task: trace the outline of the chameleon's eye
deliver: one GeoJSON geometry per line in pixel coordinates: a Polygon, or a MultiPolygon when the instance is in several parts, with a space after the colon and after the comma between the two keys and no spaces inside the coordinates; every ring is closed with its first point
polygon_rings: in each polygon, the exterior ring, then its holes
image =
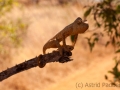
{"type": "Polygon", "coordinates": [[[80,18],[77,22],[78,26],[79,25],[83,22],[82,21],[80,18]]]}

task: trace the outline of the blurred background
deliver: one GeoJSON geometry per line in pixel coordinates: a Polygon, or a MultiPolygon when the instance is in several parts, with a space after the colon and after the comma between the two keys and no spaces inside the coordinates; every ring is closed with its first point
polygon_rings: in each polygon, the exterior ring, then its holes
{"type": "MultiPolygon", "coordinates": [[[[78,17],[84,18],[84,14],[88,7],[104,0],[0,0],[0,72],[8,68],[25,61],[35,57],[42,53],[42,48],[44,44],[58,32],[66,26],[74,21],[78,17]]],[[[105,79],[104,75],[108,75],[112,80],[113,76],[107,72],[114,67],[115,63],[112,58],[115,56],[113,47],[110,43],[107,47],[105,47],[106,43],[110,38],[106,35],[105,37],[99,36],[99,41],[95,44],[94,48],[91,53],[87,38],[88,38],[95,33],[99,33],[103,32],[103,27],[96,28],[94,24],[95,22],[93,19],[92,15],[91,15],[85,19],[87,19],[89,26],[88,31],[83,34],[79,34],[77,42],[73,51],[72,57],[73,61],[66,63],[62,64],[57,62],[48,64],[43,68],[36,67],[26,71],[16,74],[1,82],[0,83],[0,90],[65,90],[70,89],[68,90],[73,90],[82,89],[79,87],[75,88],[77,84],[82,83],[83,85],[82,90],[108,90],[106,89],[113,90],[118,90],[118,87],[111,87],[109,81],[105,79]],[[97,83],[100,83],[100,87],[96,87],[97,83]],[[90,85],[85,87],[86,83],[90,85]],[[96,86],[91,86],[92,83],[96,86]],[[103,83],[106,86],[102,86],[103,83]]],[[[70,36],[67,39],[67,44],[71,44],[70,36]]],[[[46,51],[51,53],[52,49],[46,51]]]]}

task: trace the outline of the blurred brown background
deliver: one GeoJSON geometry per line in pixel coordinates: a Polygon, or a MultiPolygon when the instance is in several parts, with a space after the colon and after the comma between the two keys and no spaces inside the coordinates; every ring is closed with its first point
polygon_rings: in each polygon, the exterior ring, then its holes
{"type": "MultiPolygon", "coordinates": [[[[76,88],[76,83],[80,83],[82,82],[84,86],[87,83],[99,83],[102,85],[99,87],[87,87],[83,86],[82,90],[108,90],[106,89],[112,90],[116,90],[120,88],[112,87],[102,86],[103,83],[109,84],[109,82],[104,79],[104,75],[109,73],[106,72],[111,69],[114,65],[113,66],[114,61],[112,59],[113,55],[114,56],[113,52],[113,48],[110,45],[106,48],[104,45],[107,38],[106,39],[101,38],[101,39],[96,45],[91,54],[86,38],[84,37],[88,37],[94,32],[99,32],[99,29],[95,30],[94,31],[95,28],[93,24],[95,22],[90,19],[92,18],[87,18],[90,27],[89,28],[89,32],[79,35],[79,37],[74,50],[73,51],[73,61],[66,63],[63,64],[59,63],[52,63],[48,64],[43,68],[42,69],[38,67],[22,72],[11,77],[5,80],[0,83],[0,90],[65,90],[69,89],[70,90],[74,90],[81,89],[80,87],[76,88]]],[[[83,14],[85,10],[84,6],[88,4],[93,4],[92,0],[18,0],[21,5],[18,7],[13,7],[11,11],[9,13],[9,17],[11,17],[11,19],[20,18],[25,18],[29,24],[26,36],[24,36],[22,43],[22,45],[16,49],[17,48],[12,48],[12,52],[11,58],[7,57],[3,60],[1,57],[0,70],[0,71],[4,70],[8,67],[11,67],[24,61],[39,55],[40,54],[42,54],[42,48],[45,43],[59,31],[63,29],[66,26],[71,23],[78,17],[79,17],[83,18],[83,14]]],[[[67,39],[67,43],[71,44],[69,36],[67,39]]],[[[48,50],[49,53],[52,50],[48,50]]]]}

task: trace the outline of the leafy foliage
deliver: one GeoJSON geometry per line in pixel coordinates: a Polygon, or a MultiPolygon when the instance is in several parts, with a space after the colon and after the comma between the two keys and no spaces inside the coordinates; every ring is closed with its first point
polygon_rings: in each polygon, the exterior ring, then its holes
{"type": "MultiPolygon", "coordinates": [[[[105,46],[109,46],[107,45],[111,43],[115,49],[115,53],[120,55],[120,1],[118,0],[102,0],[102,1],[94,5],[89,7],[84,14],[85,19],[86,18],[91,14],[93,15],[93,19],[95,20],[95,26],[96,24],[97,28],[104,27],[104,31],[109,37],[110,38],[108,42],[107,41],[105,46]]],[[[115,80],[119,81],[120,83],[120,71],[118,70],[119,60],[120,59],[118,59],[114,68],[110,71],[108,72],[114,75],[115,80]]],[[[87,38],[89,46],[90,46],[90,50],[92,50],[93,46],[94,48],[95,40],[99,40],[99,36],[98,38],[94,37],[97,39],[93,39],[92,42],[90,42],[92,38],[90,37],[91,38],[87,38]]],[[[113,84],[116,85],[116,81],[109,81],[113,84]]],[[[107,78],[109,77],[105,76],[106,79],[109,79],[107,78]]],[[[94,34],[91,36],[94,36],[95,32],[94,34]]]]}
{"type": "MultiPolygon", "coordinates": [[[[94,17],[94,19],[96,23],[95,23],[98,28],[100,27],[104,27],[104,30],[110,38],[110,42],[118,48],[115,49],[119,49],[120,47],[120,45],[117,44],[120,43],[120,30],[119,32],[120,27],[119,22],[120,24],[120,4],[116,2],[113,1],[115,0],[103,0],[103,1],[93,6],[89,7],[85,13],[84,14],[85,18],[92,13],[94,17]]],[[[108,42],[107,44],[109,44],[108,42]]]]}
{"type": "Polygon", "coordinates": [[[120,82],[120,71],[118,67],[118,66],[120,62],[119,60],[118,62],[115,58],[115,65],[110,72],[109,70],[108,73],[112,73],[110,74],[114,75],[114,77],[112,81],[108,79],[108,77],[109,76],[105,75],[105,79],[110,81],[112,85],[113,84],[116,86],[118,86],[120,82]]]}
{"type": "Polygon", "coordinates": [[[88,45],[90,46],[90,50],[91,52],[96,42],[99,40],[98,35],[99,34],[95,33],[89,38],[85,38],[88,40],[88,45]]]}
{"type": "Polygon", "coordinates": [[[0,20],[0,57],[4,57],[10,53],[11,48],[16,46],[20,45],[21,41],[21,35],[22,37],[25,32],[26,32],[25,29],[27,28],[27,24],[25,22],[24,23],[22,19],[19,19],[12,21],[12,19],[8,20],[10,19],[5,19],[6,17],[6,13],[8,13],[12,8],[15,4],[16,4],[18,3],[13,0],[0,0],[0,17],[1,15],[0,20]]]}
{"type": "Polygon", "coordinates": [[[0,0],[0,15],[2,15],[8,11],[10,11],[11,7],[12,9],[13,4],[15,4],[15,1],[13,0],[0,0]]]}

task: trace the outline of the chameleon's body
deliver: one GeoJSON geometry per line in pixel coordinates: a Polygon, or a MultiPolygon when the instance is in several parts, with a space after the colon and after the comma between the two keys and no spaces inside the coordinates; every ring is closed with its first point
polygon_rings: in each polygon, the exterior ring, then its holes
{"type": "Polygon", "coordinates": [[[58,33],[46,43],[43,47],[43,54],[45,54],[45,51],[50,48],[58,48],[61,54],[62,54],[61,48],[62,50],[64,47],[65,50],[69,50],[69,46],[71,48],[72,46],[73,48],[75,44],[74,42],[73,46],[68,45],[67,46],[65,41],[66,37],[73,35],[75,36],[75,42],[76,42],[78,34],[84,33],[88,28],[89,26],[86,22],[85,24],[79,16],[74,22],[67,26],[61,31],[58,33]],[[61,47],[60,42],[63,41],[63,45],[61,47]]]}

